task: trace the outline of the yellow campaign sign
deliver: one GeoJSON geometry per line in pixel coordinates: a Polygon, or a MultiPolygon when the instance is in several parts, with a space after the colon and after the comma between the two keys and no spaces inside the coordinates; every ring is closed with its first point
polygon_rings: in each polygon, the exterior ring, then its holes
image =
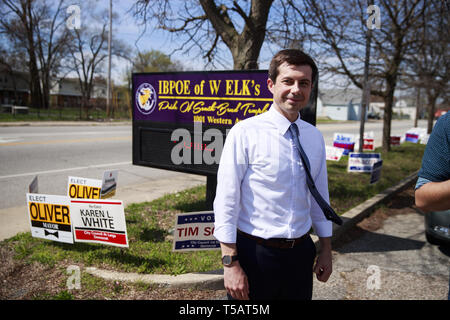
{"type": "Polygon", "coordinates": [[[101,199],[102,180],[89,179],[85,178],[73,177],[69,177],[68,182],[68,196],[71,198],[95,199],[101,199]]]}
{"type": "Polygon", "coordinates": [[[96,199],[100,199],[100,194],[101,188],[88,186],[74,184],[70,184],[69,187],[69,197],[72,198],[96,199]]]}
{"type": "Polygon", "coordinates": [[[70,209],[69,205],[53,204],[49,203],[29,202],[29,211],[31,220],[59,224],[64,224],[69,225],[71,224],[70,219],[70,209]]]}
{"type": "Polygon", "coordinates": [[[70,202],[68,197],[64,196],[49,195],[39,194],[27,193],[27,206],[30,223],[31,233],[33,237],[41,238],[60,242],[73,243],[72,227],[70,213],[70,202]]]}

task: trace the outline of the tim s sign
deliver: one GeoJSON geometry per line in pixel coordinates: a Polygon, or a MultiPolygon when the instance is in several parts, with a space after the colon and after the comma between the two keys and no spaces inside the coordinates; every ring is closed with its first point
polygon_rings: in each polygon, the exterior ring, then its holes
{"type": "Polygon", "coordinates": [[[173,251],[186,251],[209,250],[220,249],[220,242],[213,237],[214,227],[214,213],[210,211],[185,213],[176,216],[176,222],[174,232],[173,251]]]}

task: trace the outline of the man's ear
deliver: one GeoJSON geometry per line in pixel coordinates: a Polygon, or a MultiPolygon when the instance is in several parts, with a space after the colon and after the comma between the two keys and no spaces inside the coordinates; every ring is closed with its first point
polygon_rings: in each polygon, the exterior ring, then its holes
{"type": "Polygon", "coordinates": [[[273,90],[274,85],[275,85],[273,81],[269,78],[268,77],[267,84],[269,91],[272,91],[270,92],[274,93],[273,90]]]}

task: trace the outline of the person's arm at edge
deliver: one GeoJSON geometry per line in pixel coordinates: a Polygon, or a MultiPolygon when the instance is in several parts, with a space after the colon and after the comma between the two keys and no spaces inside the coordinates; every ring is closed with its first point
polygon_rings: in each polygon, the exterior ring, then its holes
{"type": "Polygon", "coordinates": [[[425,184],[419,188],[415,192],[415,203],[417,207],[424,211],[440,211],[450,209],[450,180],[439,182],[430,182],[425,184]]]}

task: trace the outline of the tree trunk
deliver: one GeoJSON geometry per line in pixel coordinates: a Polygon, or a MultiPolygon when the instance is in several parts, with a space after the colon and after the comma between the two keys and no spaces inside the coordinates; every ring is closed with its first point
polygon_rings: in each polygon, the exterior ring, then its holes
{"type": "Polygon", "coordinates": [[[418,126],[418,121],[420,114],[420,92],[421,88],[419,87],[417,87],[416,90],[417,90],[416,103],[416,113],[414,123],[414,127],[417,128],[418,126]]]}
{"type": "Polygon", "coordinates": [[[269,13],[273,0],[264,0],[252,1],[250,12],[248,16],[243,12],[237,3],[234,4],[237,11],[245,21],[243,31],[239,34],[235,28],[227,12],[229,9],[224,6],[217,7],[214,0],[200,0],[200,4],[207,15],[217,35],[221,37],[224,42],[231,52],[233,57],[234,70],[258,69],[258,65],[257,61],[266,33],[266,26],[269,13]]]}
{"type": "MultiPolygon", "coordinates": [[[[254,39],[248,40],[245,44],[245,39],[243,46],[239,45],[234,49],[232,51],[234,66],[233,65],[234,70],[245,70],[258,69],[258,64],[257,60],[259,55],[262,44],[262,42],[259,44],[254,44],[254,39]]],[[[243,41],[238,41],[241,42],[243,41]]]]}
{"type": "Polygon", "coordinates": [[[395,82],[393,83],[387,80],[387,94],[384,98],[385,106],[384,110],[383,123],[383,130],[382,151],[388,152],[391,150],[390,145],[391,128],[392,112],[394,96],[395,86],[395,82]]]}
{"type": "Polygon", "coordinates": [[[437,94],[433,94],[432,90],[427,90],[427,113],[428,117],[427,122],[427,134],[431,134],[433,127],[434,120],[435,106],[437,98],[437,94]]]}

